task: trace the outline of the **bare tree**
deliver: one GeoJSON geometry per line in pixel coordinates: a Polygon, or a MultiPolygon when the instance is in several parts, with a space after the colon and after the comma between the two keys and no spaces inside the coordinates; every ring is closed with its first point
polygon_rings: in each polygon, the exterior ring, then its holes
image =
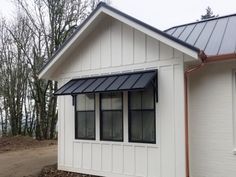
{"type": "Polygon", "coordinates": [[[91,12],[98,4],[100,0],[14,0],[18,10],[17,15],[17,20],[8,25],[2,20],[0,35],[1,42],[0,45],[0,73],[3,79],[2,80],[0,91],[0,97],[2,105],[0,112],[2,127],[10,122],[11,134],[15,135],[19,134],[35,136],[39,139],[47,139],[55,137],[55,133],[57,121],[57,98],[53,96],[53,92],[57,89],[57,83],[53,81],[46,81],[38,78],[38,73],[42,67],[61,46],[64,41],[75,31],[78,26],[91,12]]]}

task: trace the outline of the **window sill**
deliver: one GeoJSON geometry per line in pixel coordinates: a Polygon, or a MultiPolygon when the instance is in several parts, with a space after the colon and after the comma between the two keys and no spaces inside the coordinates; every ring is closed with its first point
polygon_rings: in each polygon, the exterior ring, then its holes
{"type": "Polygon", "coordinates": [[[92,140],[82,140],[74,139],[74,141],[72,142],[76,143],[80,143],[80,142],[84,143],[99,144],[114,145],[132,146],[138,146],[158,148],[161,146],[158,143],[156,144],[141,143],[125,142],[109,141],[92,140]]]}

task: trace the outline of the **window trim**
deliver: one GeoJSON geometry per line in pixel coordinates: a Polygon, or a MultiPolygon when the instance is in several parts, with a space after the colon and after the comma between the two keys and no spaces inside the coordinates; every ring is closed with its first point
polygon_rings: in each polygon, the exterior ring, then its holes
{"type": "Polygon", "coordinates": [[[85,111],[77,111],[77,96],[80,94],[74,95],[72,97],[74,104],[74,116],[75,120],[74,118],[75,125],[74,130],[75,130],[74,135],[74,139],[77,140],[96,140],[96,98],[95,94],[92,93],[94,98],[94,110],[92,111],[91,110],[85,111]],[[94,112],[94,138],[93,138],[83,137],[85,138],[79,137],[77,135],[78,129],[77,122],[78,124],[77,116],[77,112],[90,112],[94,112]]]}
{"type": "MultiPolygon", "coordinates": [[[[120,142],[124,142],[124,117],[123,113],[124,115],[124,111],[123,104],[124,106],[123,99],[124,101],[123,96],[123,92],[102,92],[104,93],[99,93],[99,109],[100,121],[99,119],[100,127],[100,141],[107,141],[120,142]],[[103,128],[102,119],[103,119],[102,114],[103,111],[121,111],[122,113],[122,138],[121,140],[107,139],[103,139],[102,132],[103,128]],[[102,94],[108,94],[110,93],[121,93],[121,108],[123,109],[111,110],[102,110],[102,94]]],[[[113,122],[113,119],[112,120],[113,122]]]]}
{"type": "MultiPolygon", "coordinates": [[[[128,94],[128,142],[131,143],[138,143],[153,144],[157,144],[157,140],[156,139],[157,135],[156,124],[156,98],[157,100],[156,95],[155,89],[156,88],[152,87],[153,93],[153,98],[154,96],[153,103],[154,108],[152,109],[133,109],[133,111],[152,111],[150,110],[154,111],[154,141],[138,141],[140,140],[135,141],[131,140],[131,113],[132,109],[131,108],[131,98],[130,100],[131,95],[130,93],[136,91],[129,91],[128,94]]],[[[136,92],[144,91],[146,90],[140,90],[136,92]]],[[[142,96],[141,98],[141,104],[142,102],[142,96]]],[[[143,134],[143,128],[142,130],[142,136],[143,134]]],[[[142,121],[143,123],[143,119],[142,117],[142,121]]]]}

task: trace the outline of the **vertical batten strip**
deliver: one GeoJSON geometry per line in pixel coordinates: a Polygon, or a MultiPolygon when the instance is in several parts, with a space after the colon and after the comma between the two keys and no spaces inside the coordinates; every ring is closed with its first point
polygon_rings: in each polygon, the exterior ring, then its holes
{"type": "Polygon", "coordinates": [[[92,169],[92,159],[93,161],[92,157],[93,153],[92,152],[92,143],[90,143],[90,169],[92,169]]]}
{"type": "Polygon", "coordinates": [[[123,65],[124,61],[123,63],[124,56],[123,58],[123,44],[124,46],[123,41],[123,25],[125,24],[121,23],[121,60],[120,65],[123,65]]]}
{"type": "MultiPolygon", "coordinates": [[[[175,146],[174,151],[174,158],[175,164],[176,162],[177,164],[176,159],[176,132],[175,134],[176,130],[176,120],[175,122],[176,117],[175,112],[176,114],[175,105],[175,99],[176,101],[175,94],[176,89],[175,80],[175,66],[173,63],[172,68],[173,72],[172,73],[173,81],[172,79],[173,87],[173,91],[172,89],[173,93],[172,92],[173,96],[173,100],[172,102],[173,110],[173,126],[174,130],[173,134],[174,133],[173,137],[175,138],[173,138],[174,144],[174,148],[175,146]]],[[[174,173],[176,177],[176,164],[175,165],[174,168],[175,172],[174,173]]],[[[174,50],[173,51],[174,53],[174,50]]]]}
{"type": "Polygon", "coordinates": [[[111,169],[110,170],[112,173],[113,169],[113,144],[110,144],[110,149],[111,147],[110,152],[111,154],[110,155],[111,160],[110,158],[111,161],[111,169]]]}
{"type": "Polygon", "coordinates": [[[136,160],[136,151],[135,153],[136,150],[134,145],[132,145],[133,149],[134,156],[133,154],[134,162],[133,160],[134,164],[134,170],[133,175],[136,175],[136,162],[135,164],[136,160]]]}
{"type": "Polygon", "coordinates": [[[145,146],[146,156],[146,176],[148,177],[148,173],[149,175],[148,170],[148,159],[149,161],[148,156],[148,148],[149,147],[145,146]]]}
{"type": "Polygon", "coordinates": [[[121,173],[124,174],[124,144],[120,145],[122,146],[122,168],[121,173]]]}
{"type": "Polygon", "coordinates": [[[148,56],[147,58],[148,53],[147,55],[148,50],[147,41],[148,36],[145,34],[145,56],[144,63],[147,63],[147,60],[148,56]]]}
{"type": "Polygon", "coordinates": [[[100,148],[101,160],[100,158],[101,162],[100,160],[101,167],[100,165],[101,168],[100,168],[102,172],[103,167],[103,163],[102,159],[103,155],[102,150],[102,143],[100,144],[100,148]]]}
{"type": "Polygon", "coordinates": [[[83,143],[81,141],[81,167],[82,169],[84,165],[82,164],[84,164],[83,161],[83,152],[84,154],[83,149],[83,143]]]}

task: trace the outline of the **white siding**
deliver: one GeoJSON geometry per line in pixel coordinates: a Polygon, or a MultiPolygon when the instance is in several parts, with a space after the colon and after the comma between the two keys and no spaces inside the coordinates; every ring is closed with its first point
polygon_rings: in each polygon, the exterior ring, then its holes
{"type": "Polygon", "coordinates": [[[192,74],[190,78],[190,84],[189,88],[190,92],[189,102],[190,118],[190,147],[191,177],[236,177],[236,155],[232,154],[235,147],[234,142],[234,132],[236,129],[233,124],[235,117],[233,117],[233,109],[232,105],[233,93],[232,87],[233,81],[233,71],[236,67],[235,61],[229,62],[212,64],[208,64],[203,68],[192,74]]]}
{"type": "Polygon", "coordinates": [[[74,140],[74,108],[72,104],[71,96],[66,96],[59,99],[59,119],[60,125],[59,142],[59,169],[110,177],[175,177],[181,177],[185,176],[184,118],[184,107],[183,54],[164,44],[124,24],[108,18],[98,29],[99,33],[96,31],[89,35],[83,45],[78,47],[65,63],[61,64],[63,68],[58,68],[57,77],[60,85],[73,78],[111,73],[149,69],[158,69],[158,92],[159,97],[156,106],[156,124],[157,144],[128,143],[128,102],[127,93],[124,94],[124,142],[105,142],[99,140],[99,95],[96,96],[96,141],[74,140]]]}
{"type": "Polygon", "coordinates": [[[108,72],[116,72],[121,70],[121,68],[128,70],[140,69],[140,65],[143,68],[145,63],[146,66],[152,66],[156,67],[159,61],[167,61],[176,58],[182,59],[184,54],[172,48],[141,32],[111,18],[107,18],[101,25],[97,27],[98,30],[92,32],[81,45],[78,46],[67,60],[60,65],[64,67],[57,70],[55,78],[60,78],[77,77],[83,75],[88,75],[92,73],[94,74],[101,73],[101,71],[108,72]]]}
{"type": "MultiPolygon", "coordinates": [[[[65,170],[109,176],[126,176],[161,177],[181,177],[185,175],[184,141],[184,130],[183,89],[183,65],[176,62],[174,62],[175,64],[159,66],[159,83],[159,100],[156,106],[157,111],[156,115],[157,139],[157,144],[155,145],[133,143],[123,142],[125,143],[109,142],[104,142],[100,141],[98,136],[96,141],[92,141],[74,140],[73,128],[74,126],[74,112],[70,95],[64,98],[66,99],[60,99],[60,110],[65,110],[64,112],[60,111],[59,114],[61,130],[60,135],[63,141],[59,145],[64,151],[60,150],[60,158],[59,168],[65,170]],[[66,137],[64,141],[62,137],[66,137]],[[61,129],[65,126],[64,130],[61,129]]],[[[127,107],[124,110],[125,119],[127,119],[127,107]]],[[[127,94],[124,94],[124,100],[127,100],[127,94]]],[[[124,132],[128,132],[126,123],[124,132]]],[[[97,122],[99,122],[99,117],[97,116],[97,122]]],[[[97,125],[97,130],[99,129],[99,125],[97,125]]]]}

